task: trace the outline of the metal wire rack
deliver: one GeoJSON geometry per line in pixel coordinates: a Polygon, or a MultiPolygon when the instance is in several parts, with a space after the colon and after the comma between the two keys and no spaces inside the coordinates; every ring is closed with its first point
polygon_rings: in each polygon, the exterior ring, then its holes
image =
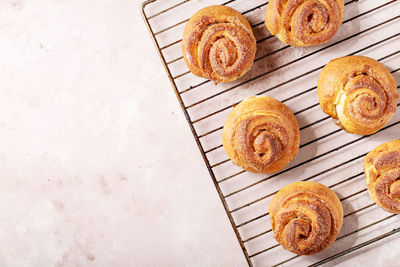
{"type": "Polygon", "coordinates": [[[346,260],[346,255],[358,250],[363,251],[370,248],[379,249],[375,244],[400,232],[400,222],[396,216],[382,211],[371,201],[366,190],[362,165],[363,159],[368,152],[381,143],[400,137],[400,111],[396,114],[389,124],[376,134],[369,136],[359,136],[346,133],[340,129],[320,110],[316,93],[316,82],[319,72],[328,61],[337,57],[356,54],[370,56],[387,65],[399,85],[400,76],[400,1],[346,0],[343,25],[331,41],[318,47],[298,48],[285,45],[269,33],[264,25],[264,17],[267,1],[255,0],[206,1],[186,0],[149,0],[142,4],[142,14],[183,111],[249,266],[303,265],[318,266],[334,261],[339,262],[346,260]],[[301,145],[297,158],[281,172],[267,176],[247,173],[231,163],[224,152],[221,139],[222,126],[227,115],[233,106],[248,96],[267,94],[285,103],[295,114],[301,130],[301,145]],[[185,24],[191,15],[200,8],[214,4],[227,5],[241,12],[250,22],[256,37],[258,49],[252,70],[237,81],[216,86],[212,82],[192,75],[185,66],[181,53],[181,38],[185,24]],[[284,250],[273,238],[267,207],[272,196],[283,186],[298,180],[315,180],[329,186],[340,196],[344,209],[344,223],[340,235],[332,246],[317,256],[299,256],[284,250]]]}

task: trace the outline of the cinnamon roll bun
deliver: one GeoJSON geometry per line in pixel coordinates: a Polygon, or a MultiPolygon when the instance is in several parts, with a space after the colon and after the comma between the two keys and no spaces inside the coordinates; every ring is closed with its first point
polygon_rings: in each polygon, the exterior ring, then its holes
{"type": "Polygon", "coordinates": [[[400,140],[394,140],[380,145],[368,153],[364,161],[364,169],[366,177],[366,181],[369,194],[374,202],[383,209],[389,212],[396,213],[400,213],[400,140]]]}
{"type": "Polygon", "coordinates": [[[375,60],[364,56],[347,56],[330,61],[323,69],[319,75],[318,84],[318,95],[320,105],[323,111],[334,119],[335,123],[348,132],[363,135],[367,135],[375,133],[387,124],[393,116],[397,107],[398,94],[395,80],[391,74],[382,64],[375,60]]]}
{"type": "Polygon", "coordinates": [[[335,34],[342,23],[342,19],[344,10],[344,0],[304,0],[300,1],[296,0],[270,0],[268,4],[265,20],[265,24],[272,35],[276,35],[281,41],[287,44],[295,46],[311,46],[320,44],[329,41],[335,34]]]}
{"type": "Polygon", "coordinates": [[[343,209],[339,199],[335,193],[327,187],[316,182],[295,182],[281,189],[273,198],[269,206],[269,210],[272,228],[275,239],[286,249],[294,253],[301,255],[309,255],[318,253],[329,247],[335,241],[343,222],[343,209]]]}
{"type": "Polygon", "coordinates": [[[216,5],[203,8],[192,16],[186,25],[183,36],[182,45],[183,56],[186,64],[191,72],[198,76],[212,80],[216,83],[233,81],[245,74],[251,67],[253,63],[256,51],[256,41],[250,25],[243,15],[229,7],[216,5]]]}
{"type": "Polygon", "coordinates": [[[257,97],[250,97],[244,100],[232,110],[228,116],[224,125],[222,136],[224,149],[233,162],[247,171],[259,173],[274,173],[284,168],[297,154],[299,148],[300,138],[299,126],[295,117],[288,107],[277,100],[267,96],[259,96],[257,97]]]}

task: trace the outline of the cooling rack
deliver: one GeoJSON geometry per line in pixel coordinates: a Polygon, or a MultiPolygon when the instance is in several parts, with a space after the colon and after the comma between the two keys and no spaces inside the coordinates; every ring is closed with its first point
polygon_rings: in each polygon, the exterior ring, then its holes
{"type": "Polygon", "coordinates": [[[264,17],[267,1],[251,0],[210,1],[206,0],[149,0],[142,4],[142,14],[205,163],[249,266],[293,266],[302,265],[317,266],[329,263],[337,264],[346,261],[356,250],[360,253],[370,249],[376,250],[378,260],[381,240],[399,237],[400,221],[396,215],[384,212],[372,202],[367,193],[362,165],[363,159],[368,152],[381,143],[400,137],[400,112],[379,132],[370,136],[361,136],[349,134],[338,128],[319,107],[316,90],[316,84],[319,72],[331,59],[348,55],[363,55],[375,58],[387,66],[400,85],[400,1],[346,0],[343,24],[330,42],[314,47],[302,48],[287,46],[270,34],[264,25],[264,17]],[[266,94],[273,97],[287,105],[295,114],[301,130],[301,143],[298,155],[282,172],[271,175],[251,174],[240,169],[227,158],[222,146],[221,136],[223,123],[232,106],[249,96],[266,94]],[[210,81],[191,75],[184,63],[181,52],[181,40],[184,27],[190,16],[201,8],[213,4],[227,5],[241,12],[250,21],[257,40],[257,54],[252,70],[237,81],[216,86],[210,81]],[[273,195],[284,186],[298,180],[314,180],[329,186],[339,195],[344,209],[344,223],[339,236],[334,244],[325,251],[314,256],[298,256],[283,249],[273,238],[267,207],[273,195]]]}

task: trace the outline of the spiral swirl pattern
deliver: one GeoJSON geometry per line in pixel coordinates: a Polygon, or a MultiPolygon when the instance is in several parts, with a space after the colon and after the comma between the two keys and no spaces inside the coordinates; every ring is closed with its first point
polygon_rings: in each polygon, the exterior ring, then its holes
{"type": "Polygon", "coordinates": [[[254,169],[261,171],[264,167],[269,165],[276,160],[280,158],[287,147],[289,139],[289,134],[288,130],[290,127],[287,123],[279,118],[277,114],[266,112],[262,112],[255,114],[247,114],[239,118],[234,135],[232,139],[233,145],[236,149],[235,151],[239,158],[244,161],[249,162],[254,169]]]}
{"type": "Polygon", "coordinates": [[[315,182],[297,182],[282,189],[272,200],[269,208],[270,212],[272,227],[275,239],[286,249],[294,253],[302,255],[308,255],[320,252],[328,247],[336,238],[340,230],[343,218],[343,211],[339,200],[333,191],[326,187],[315,182]]]}
{"type": "Polygon", "coordinates": [[[357,56],[352,56],[338,59],[331,61],[322,71],[318,83],[318,91],[320,103],[324,112],[333,117],[336,123],[348,132],[366,135],[374,133],[386,125],[393,115],[396,109],[398,96],[396,84],[390,72],[381,64],[373,59],[357,56]]]}
{"type": "Polygon", "coordinates": [[[268,3],[265,21],[267,27],[273,35],[276,35],[281,41],[290,45],[299,46],[311,46],[326,42],[332,38],[340,26],[342,21],[344,6],[344,0],[272,0],[268,3]]]}
{"type": "Polygon", "coordinates": [[[196,75],[202,77],[207,78],[216,82],[226,82],[234,80],[245,74],[251,67],[254,60],[256,49],[256,40],[249,24],[245,18],[238,12],[226,6],[210,6],[199,11],[190,19],[185,28],[182,44],[182,48],[185,61],[190,70],[196,75]]]}
{"type": "Polygon", "coordinates": [[[381,145],[370,152],[366,157],[364,163],[364,169],[366,176],[368,190],[371,197],[381,208],[389,212],[396,213],[400,213],[400,140],[396,140],[381,145]]]}
{"type": "Polygon", "coordinates": [[[269,97],[264,96],[262,97],[252,97],[245,100],[241,103],[232,111],[225,124],[223,134],[223,141],[225,149],[234,163],[251,172],[264,173],[269,173],[277,171],[283,168],[297,154],[299,143],[299,129],[295,117],[287,107],[278,101],[269,97]]]}

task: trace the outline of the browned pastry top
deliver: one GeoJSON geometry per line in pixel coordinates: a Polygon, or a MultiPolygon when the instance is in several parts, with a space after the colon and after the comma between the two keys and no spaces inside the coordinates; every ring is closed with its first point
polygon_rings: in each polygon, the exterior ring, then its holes
{"type": "Polygon", "coordinates": [[[246,170],[251,172],[266,173],[272,173],[280,170],[290,161],[296,156],[299,146],[299,128],[296,120],[292,112],[282,103],[268,96],[261,96],[247,98],[232,110],[225,123],[223,131],[223,145],[228,155],[234,163],[246,170]]]}
{"type": "Polygon", "coordinates": [[[182,46],[183,56],[188,67],[193,74],[218,82],[225,82],[234,80],[245,74],[251,67],[254,60],[256,49],[256,40],[253,34],[251,27],[246,19],[238,12],[231,8],[224,6],[209,6],[199,11],[191,17],[185,28],[183,37],[182,46]]]}
{"type": "Polygon", "coordinates": [[[375,60],[367,57],[359,56],[347,56],[330,61],[323,69],[320,74],[318,81],[318,95],[320,104],[323,111],[332,117],[337,124],[348,132],[366,135],[374,133],[387,124],[392,117],[397,107],[397,100],[399,96],[394,78],[391,74],[382,64],[375,60]]]}
{"type": "Polygon", "coordinates": [[[276,240],[286,249],[294,253],[302,255],[308,255],[320,252],[330,246],[336,238],[341,228],[343,220],[343,211],[341,203],[335,193],[324,185],[314,182],[296,182],[285,187],[278,192],[270,202],[269,209],[273,233],[276,240]]]}
{"type": "Polygon", "coordinates": [[[364,161],[364,169],[369,193],[374,202],[386,211],[394,213],[400,213],[400,140],[395,140],[383,144],[377,147],[367,155],[364,161]]]}
{"type": "Polygon", "coordinates": [[[295,0],[270,0],[268,4],[265,20],[266,25],[272,35],[276,35],[283,42],[295,46],[311,46],[326,42],[334,36],[342,22],[344,7],[344,0],[305,0],[301,1],[295,0]]]}

